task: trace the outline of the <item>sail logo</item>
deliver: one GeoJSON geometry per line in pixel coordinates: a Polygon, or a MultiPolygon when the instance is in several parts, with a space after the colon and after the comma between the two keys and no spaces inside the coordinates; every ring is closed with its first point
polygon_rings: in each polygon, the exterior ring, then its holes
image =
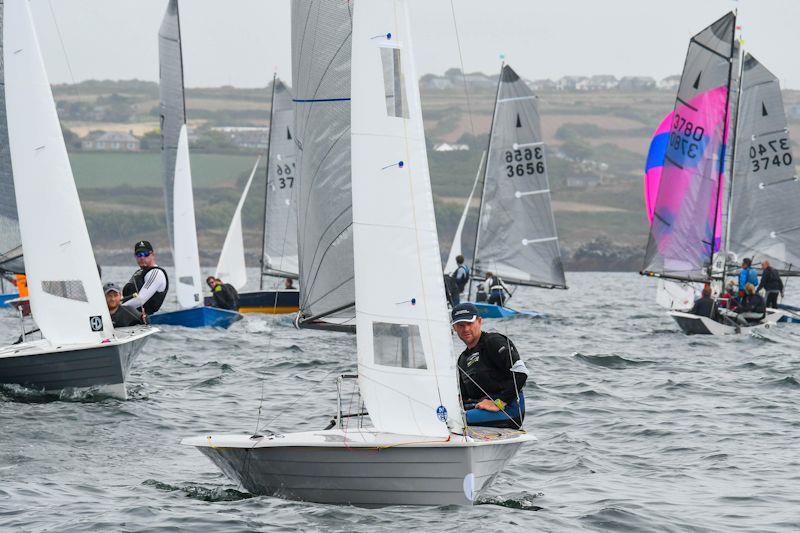
{"type": "Polygon", "coordinates": [[[90,316],[89,321],[90,327],[92,332],[98,332],[103,330],[103,324],[101,316],[90,316]]]}
{"type": "Polygon", "coordinates": [[[439,405],[436,410],[437,418],[442,422],[446,422],[448,417],[447,409],[442,405],[439,405]]]}

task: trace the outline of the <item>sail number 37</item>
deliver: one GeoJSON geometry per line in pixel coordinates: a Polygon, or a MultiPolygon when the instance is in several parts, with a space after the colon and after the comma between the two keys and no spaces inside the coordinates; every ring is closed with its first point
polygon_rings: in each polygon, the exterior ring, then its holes
{"type": "Polygon", "coordinates": [[[506,169],[507,177],[511,178],[516,176],[519,177],[527,175],[543,174],[545,170],[543,150],[541,146],[537,146],[532,149],[530,148],[507,150],[503,153],[506,164],[506,169]]]}
{"type": "Polygon", "coordinates": [[[755,173],[772,167],[790,166],[794,163],[790,149],[789,138],[783,137],[781,138],[768,141],[765,144],[761,143],[750,145],[749,154],[752,166],[751,171],[755,173]]]}
{"type": "Polygon", "coordinates": [[[282,189],[287,188],[292,188],[294,179],[293,174],[292,176],[295,165],[292,161],[291,167],[287,164],[281,165],[279,162],[276,167],[276,175],[278,176],[279,188],[282,189]]]}
{"type": "Polygon", "coordinates": [[[673,119],[670,135],[670,145],[672,149],[689,158],[694,159],[698,157],[701,152],[699,143],[702,141],[705,131],[702,126],[697,126],[683,117],[676,113],[673,119]]]}

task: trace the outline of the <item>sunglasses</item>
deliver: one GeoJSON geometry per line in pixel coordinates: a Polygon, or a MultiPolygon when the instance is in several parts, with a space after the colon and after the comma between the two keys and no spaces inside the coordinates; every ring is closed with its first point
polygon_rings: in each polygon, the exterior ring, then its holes
{"type": "Polygon", "coordinates": [[[151,255],[153,253],[150,251],[144,251],[140,252],[136,252],[135,255],[137,257],[147,257],[151,255]]]}

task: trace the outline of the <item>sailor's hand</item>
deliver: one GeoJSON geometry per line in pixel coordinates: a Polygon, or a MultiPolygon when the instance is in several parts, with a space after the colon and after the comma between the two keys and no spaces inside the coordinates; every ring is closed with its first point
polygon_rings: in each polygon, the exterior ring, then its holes
{"type": "Polygon", "coordinates": [[[475,408],[488,411],[495,412],[499,411],[500,409],[492,400],[488,399],[484,399],[475,405],[475,408]]]}

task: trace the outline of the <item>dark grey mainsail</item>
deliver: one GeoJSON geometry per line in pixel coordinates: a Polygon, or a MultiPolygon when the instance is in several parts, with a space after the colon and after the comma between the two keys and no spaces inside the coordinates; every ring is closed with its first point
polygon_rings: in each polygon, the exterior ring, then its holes
{"type": "Polygon", "coordinates": [[[536,97],[510,66],[504,65],[500,76],[485,172],[474,267],[476,274],[481,275],[489,271],[514,284],[560,288],[566,288],[564,271],[551,203],[545,146],[542,140],[540,121],[536,97]]]}
{"type": "Polygon", "coordinates": [[[174,202],[174,182],[178,140],[182,126],[186,123],[183,70],[178,4],[178,0],[169,0],[159,31],[159,66],[160,122],[162,149],[162,165],[164,172],[166,215],[169,242],[173,244],[174,202]]]}
{"type": "Polygon", "coordinates": [[[3,14],[2,3],[0,0],[0,271],[15,273],[24,273],[24,266],[14,184],[9,145],[4,84],[3,43],[3,14]]]}
{"type": "Polygon", "coordinates": [[[757,263],[766,258],[773,267],[785,272],[799,273],[800,269],[800,181],[795,171],[795,164],[779,81],[776,76],[751,55],[746,53],[743,64],[730,207],[731,217],[727,251],[735,254],[737,261],[749,256],[757,263]]]}
{"type": "Polygon", "coordinates": [[[722,188],[729,113],[730,92],[734,53],[735,15],[732,11],[693,37],[690,42],[675,104],[668,146],[663,167],[642,273],[683,280],[706,281],[711,277],[713,256],[721,241],[722,188]]]}
{"type": "Polygon", "coordinates": [[[337,322],[354,320],[355,294],[353,268],[350,115],[350,82],[352,19],[352,2],[337,0],[292,0],[292,40],[293,88],[295,95],[295,133],[298,180],[297,184],[298,234],[300,294],[299,325],[325,317],[337,322]]]}
{"type": "Polygon", "coordinates": [[[267,166],[267,176],[264,219],[264,235],[262,265],[262,276],[271,275],[298,278],[297,226],[297,212],[295,192],[299,186],[296,180],[296,167],[294,134],[294,105],[290,90],[276,77],[273,81],[273,90],[267,166]]]}

